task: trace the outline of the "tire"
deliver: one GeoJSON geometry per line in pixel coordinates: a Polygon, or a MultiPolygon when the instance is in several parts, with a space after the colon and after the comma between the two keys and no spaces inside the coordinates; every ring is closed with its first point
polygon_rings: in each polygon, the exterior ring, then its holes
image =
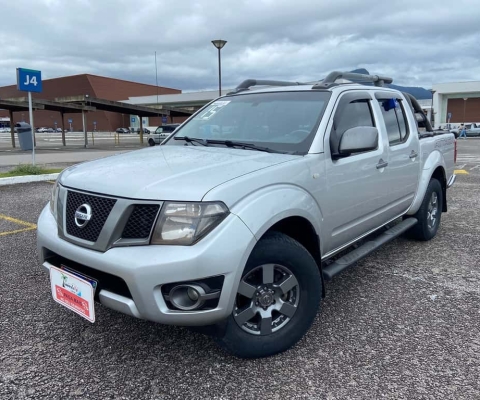
{"type": "Polygon", "coordinates": [[[148,141],[149,146],[155,146],[155,142],[154,140],[150,138],[148,141]]]}
{"type": "Polygon", "coordinates": [[[433,178],[430,181],[422,203],[420,208],[414,216],[419,222],[408,232],[408,236],[414,239],[422,241],[428,241],[435,237],[440,225],[443,206],[443,191],[440,183],[437,179],[433,178]],[[436,197],[436,204],[434,198],[436,197]]]}
{"type": "Polygon", "coordinates": [[[317,314],[322,296],[322,285],[319,269],[316,262],[309,252],[297,241],[281,233],[273,232],[261,239],[252,252],[247,262],[237,294],[233,312],[221,326],[222,335],[214,337],[218,344],[232,354],[241,358],[257,358],[270,356],[287,350],[297,343],[308,331],[317,314]],[[243,322],[246,314],[241,313],[248,309],[249,317],[255,312],[255,316],[243,322]],[[270,315],[272,319],[262,318],[260,313],[270,315]],[[271,280],[271,270],[274,275],[273,283],[267,283],[271,280]],[[281,297],[282,285],[286,293],[281,297]],[[253,284],[254,280],[260,281],[258,286],[253,284]],[[267,305],[273,298],[274,304],[267,305]]]}

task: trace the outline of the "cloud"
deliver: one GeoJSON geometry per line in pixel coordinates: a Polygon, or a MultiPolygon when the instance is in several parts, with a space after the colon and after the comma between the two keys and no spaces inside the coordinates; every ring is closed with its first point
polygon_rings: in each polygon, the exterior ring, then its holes
{"type": "Polygon", "coordinates": [[[219,38],[229,41],[222,51],[222,77],[224,87],[233,87],[246,78],[264,78],[294,80],[318,80],[331,70],[348,70],[363,67],[374,73],[392,75],[396,84],[429,87],[434,83],[464,80],[480,80],[480,54],[477,50],[480,39],[480,32],[476,27],[480,18],[480,10],[476,0],[458,0],[454,4],[446,0],[393,0],[382,2],[366,0],[342,0],[317,2],[309,0],[179,0],[175,2],[167,0],[36,0],[3,0],[0,30],[0,85],[14,84],[16,67],[40,69],[45,79],[74,74],[89,73],[155,84],[154,52],[157,52],[159,84],[185,90],[216,89],[218,80],[217,51],[209,41],[219,38]]]}

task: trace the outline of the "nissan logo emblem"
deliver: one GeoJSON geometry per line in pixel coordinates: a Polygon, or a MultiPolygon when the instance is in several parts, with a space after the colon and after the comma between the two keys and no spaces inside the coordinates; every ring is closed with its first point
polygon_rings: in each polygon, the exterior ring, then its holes
{"type": "Polygon", "coordinates": [[[88,204],[82,204],[82,205],[78,207],[75,213],[75,218],[74,218],[76,226],[80,228],[84,228],[88,224],[92,217],[92,209],[90,205],[88,204]]]}

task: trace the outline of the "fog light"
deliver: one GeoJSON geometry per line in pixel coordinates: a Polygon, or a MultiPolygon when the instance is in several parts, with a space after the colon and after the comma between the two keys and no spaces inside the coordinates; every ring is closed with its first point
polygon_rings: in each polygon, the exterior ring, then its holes
{"type": "Polygon", "coordinates": [[[173,288],[170,292],[168,297],[171,303],[177,308],[184,311],[189,311],[197,309],[201,307],[206,301],[201,298],[206,294],[203,288],[197,285],[190,285],[180,285],[173,288]]]}
{"type": "Polygon", "coordinates": [[[199,299],[200,295],[196,289],[192,287],[189,287],[187,291],[188,297],[193,301],[197,301],[199,299]]]}

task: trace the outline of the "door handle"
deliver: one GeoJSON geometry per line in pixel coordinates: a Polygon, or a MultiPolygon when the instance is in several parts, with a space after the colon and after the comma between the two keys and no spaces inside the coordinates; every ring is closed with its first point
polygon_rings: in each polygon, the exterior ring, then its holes
{"type": "Polygon", "coordinates": [[[418,156],[418,152],[417,154],[414,150],[412,150],[410,155],[409,156],[410,159],[416,158],[418,156]]]}
{"type": "Polygon", "coordinates": [[[388,162],[384,161],[382,160],[384,159],[380,159],[378,164],[376,166],[377,169],[386,168],[384,167],[388,166],[388,162]]]}

